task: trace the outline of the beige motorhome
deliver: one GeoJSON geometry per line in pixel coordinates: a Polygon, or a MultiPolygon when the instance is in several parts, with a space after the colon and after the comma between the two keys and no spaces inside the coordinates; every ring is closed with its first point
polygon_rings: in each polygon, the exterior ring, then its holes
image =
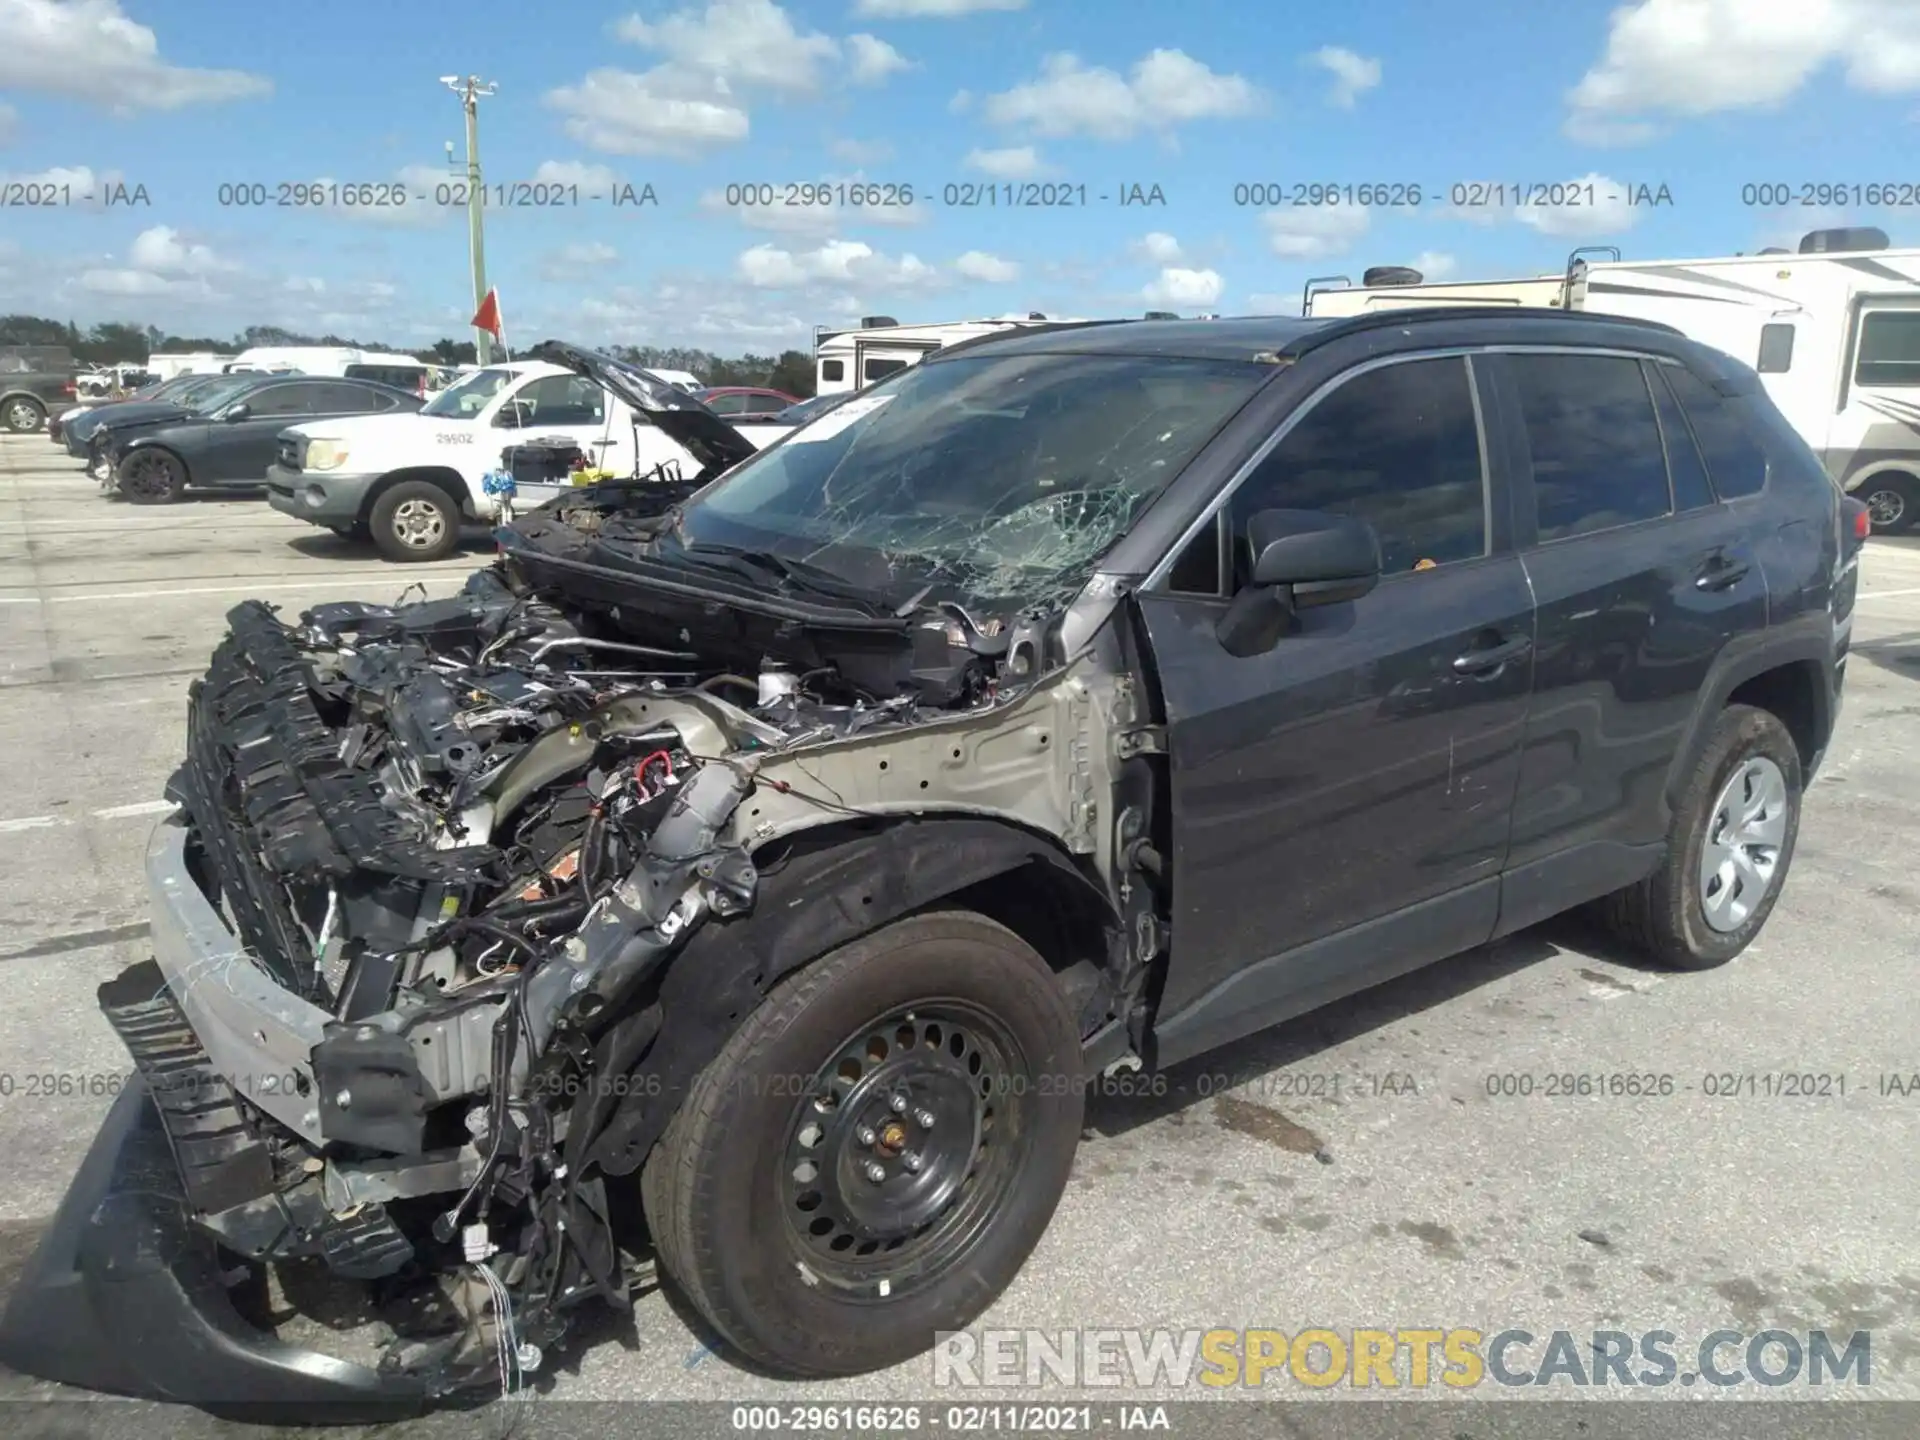
{"type": "Polygon", "coordinates": [[[1772,249],[1755,254],[1673,260],[1624,261],[1614,247],[1594,247],[1612,258],[1592,261],[1576,250],[1562,276],[1479,282],[1428,284],[1414,271],[1380,266],[1367,275],[1394,282],[1317,289],[1326,282],[1310,282],[1302,307],[1308,316],[1345,316],[1416,306],[1548,306],[1662,322],[1755,368],[1770,396],[1843,487],[1869,503],[1875,529],[1893,534],[1920,524],[1920,248],[1892,248],[1883,230],[1857,228],[1810,232],[1795,251],[1772,249]]]}

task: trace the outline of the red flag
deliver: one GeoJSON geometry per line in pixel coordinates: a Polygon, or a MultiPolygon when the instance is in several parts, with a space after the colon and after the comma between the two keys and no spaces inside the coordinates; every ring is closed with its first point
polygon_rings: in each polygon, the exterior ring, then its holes
{"type": "Polygon", "coordinates": [[[499,303],[496,289],[490,289],[470,322],[473,328],[491,333],[497,341],[502,335],[502,323],[499,303]]]}

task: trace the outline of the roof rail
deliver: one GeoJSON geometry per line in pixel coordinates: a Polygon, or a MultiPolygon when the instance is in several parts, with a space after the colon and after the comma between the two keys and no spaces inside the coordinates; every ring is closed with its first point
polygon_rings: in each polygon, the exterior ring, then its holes
{"type": "Polygon", "coordinates": [[[1015,327],[991,332],[946,345],[929,355],[929,359],[951,355],[956,352],[1014,338],[1054,332],[1089,328],[1093,326],[1133,323],[1127,318],[1034,323],[1022,322],[1015,327]]]}
{"type": "Polygon", "coordinates": [[[1343,336],[1373,329],[1465,319],[1493,319],[1621,326],[1680,336],[1684,333],[1670,324],[1640,318],[1528,306],[1437,305],[1399,309],[1385,309],[1328,321],[1280,347],[1280,353],[1297,354],[1343,336]]]}

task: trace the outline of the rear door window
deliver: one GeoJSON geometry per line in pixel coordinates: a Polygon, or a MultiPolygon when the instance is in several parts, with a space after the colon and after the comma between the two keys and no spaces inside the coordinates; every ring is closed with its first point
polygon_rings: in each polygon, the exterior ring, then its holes
{"type": "Polygon", "coordinates": [[[1647,369],[1652,376],[1651,383],[1664,442],[1677,512],[1687,512],[1713,504],[1715,499],[1705,464],[1687,419],[1672,391],[1668,377],[1677,367],[1648,362],[1647,369]]]}
{"type": "Polygon", "coordinates": [[[1870,312],[1864,317],[1854,377],[1855,384],[1873,387],[1907,387],[1920,385],[1920,310],[1870,312]]]}
{"type": "Polygon", "coordinates": [[[1616,356],[1517,352],[1508,358],[1531,454],[1538,537],[1542,543],[1612,529],[1670,514],[1672,502],[1661,434],[1648,384],[1638,359],[1616,356]]]}

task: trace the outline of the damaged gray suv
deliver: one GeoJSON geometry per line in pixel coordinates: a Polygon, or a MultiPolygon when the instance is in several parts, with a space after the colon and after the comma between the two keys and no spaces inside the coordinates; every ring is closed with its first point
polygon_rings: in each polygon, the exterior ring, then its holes
{"type": "Polygon", "coordinates": [[[603,355],[553,343],[537,352],[618,392],[707,468],[581,488],[503,528],[498,559],[449,600],[324,604],[290,620],[250,601],[191,693],[188,750],[148,853],[154,954],[99,995],[137,1066],[6,1314],[0,1358],[45,1377],[253,1415],[385,1414],[539,1370],[588,1301],[621,1307],[656,1268],[742,1358],[786,1376],[850,1375],[906,1360],[986,1310],[1040,1240],[1065,1186],[1090,1093],[1130,1068],[1158,1069],[1583,903],[1668,965],[1724,963],[1760,931],[1787,878],[1803,794],[1836,722],[1864,522],[1740,365],[1659,325],[1467,308],[1324,321],[1123,322],[1031,328],[950,348],[757,452],[697,401],[603,355]],[[272,1277],[298,1266],[367,1285],[380,1345],[347,1358],[298,1347],[262,1327],[272,1277]]]}

